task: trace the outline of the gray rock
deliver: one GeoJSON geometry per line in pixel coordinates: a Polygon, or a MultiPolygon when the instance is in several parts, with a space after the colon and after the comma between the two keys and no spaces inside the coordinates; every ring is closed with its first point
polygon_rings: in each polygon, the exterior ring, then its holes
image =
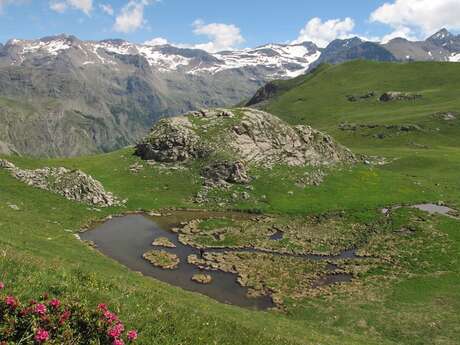
{"type": "Polygon", "coordinates": [[[62,167],[56,168],[52,168],[46,167],[41,169],[31,170],[25,170],[18,168],[13,164],[5,160],[0,160],[0,167],[9,171],[13,177],[27,184],[27,185],[49,191],[63,196],[67,199],[75,201],[82,202],[100,207],[120,206],[122,203],[111,193],[105,191],[101,183],[90,176],[79,170],[70,170],[62,167]]]}
{"type": "Polygon", "coordinates": [[[422,98],[422,95],[418,94],[409,93],[399,92],[390,91],[383,94],[379,99],[382,102],[398,101],[411,100],[416,100],[422,98]]]}
{"type": "Polygon", "coordinates": [[[240,161],[233,162],[225,161],[221,161],[219,162],[215,162],[207,166],[202,170],[201,174],[205,179],[206,182],[210,184],[221,184],[222,181],[229,183],[245,184],[249,183],[250,179],[247,174],[245,165],[240,161]]]}
{"type": "Polygon", "coordinates": [[[152,132],[136,146],[135,154],[146,160],[154,160],[160,162],[181,162],[196,158],[203,158],[208,156],[209,151],[200,140],[199,136],[195,134],[191,128],[191,124],[187,117],[177,117],[161,121],[152,128],[152,132]]]}

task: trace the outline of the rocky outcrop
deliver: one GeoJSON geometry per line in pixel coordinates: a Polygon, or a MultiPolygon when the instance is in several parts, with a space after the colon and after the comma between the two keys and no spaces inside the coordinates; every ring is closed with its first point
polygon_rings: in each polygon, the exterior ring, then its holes
{"type": "Polygon", "coordinates": [[[390,91],[392,92],[386,92],[378,99],[382,102],[401,101],[412,100],[416,100],[422,98],[422,96],[423,95],[411,93],[397,92],[390,91]]]}
{"type": "Polygon", "coordinates": [[[240,161],[233,162],[225,161],[219,161],[211,164],[202,169],[201,174],[206,180],[207,184],[214,185],[221,185],[226,183],[230,183],[243,184],[249,183],[250,179],[248,176],[244,163],[240,161]]]}
{"type": "Polygon", "coordinates": [[[136,147],[135,154],[146,160],[154,160],[160,162],[179,162],[186,161],[190,159],[203,158],[208,155],[208,151],[200,141],[199,136],[193,131],[191,122],[185,117],[176,117],[162,120],[153,127],[149,135],[142,140],[136,147]]]}
{"type": "Polygon", "coordinates": [[[349,150],[335,142],[331,137],[308,126],[290,126],[277,117],[265,112],[249,108],[239,108],[231,111],[223,109],[205,110],[189,113],[184,116],[163,120],[153,128],[149,135],[137,145],[136,154],[144,159],[151,159],[162,162],[182,162],[194,159],[205,158],[211,161],[203,171],[203,175],[212,180],[221,180],[233,183],[244,183],[248,180],[243,165],[255,165],[269,167],[277,164],[292,166],[316,166],[355,162],[355,157],[349,150]],[[224,162],[218,157],[227,157],[224,162]]]}
{"type": "Polygon", "coordinates": [[[56,168],[52,168],[48,167],[34,170],[24,170],[16,167],[15,165],[8,161],[0,159],[0,167],[9,171],[12,176],[28,185],[55,193],[61,195],[70,200],[89,204],[100,207],[120,206],[122,204],[112,193],[106,192],[102,184],[90,176],[79,170],[70,170],[62,167],[56,168]]]}
{"type": "Polygon", "coordinates": [[[262,111],[246,108],[241,123],[232,128],[233,132],[232,139],[229,143],[233,149],[244,161],[267,167],[277,164],[292,166],[309,166],[330,165],[343,162],[353,162],[355,158],[351,151],[336,143],[331,137],[308,126],[290,126],[277,117],[262,111]]]}

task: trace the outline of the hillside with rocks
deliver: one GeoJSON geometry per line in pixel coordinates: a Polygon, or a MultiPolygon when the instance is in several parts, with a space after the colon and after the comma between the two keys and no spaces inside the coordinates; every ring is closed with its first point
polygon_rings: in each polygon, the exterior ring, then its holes
{"type": "Polygon", "coordinates": [[[283,165],[293,167],[312,167],[331,166],[343,163],[352,163],[357,160],[351,151],[337,143],[329,136],[306,125],[291,126],[269,113],[249,108],[238,108],[236,109],[205,109],[188,113],[184,116],[163,119],[154,126],[149,134],[137,144],[135,154],[145,160],[151,160],[162,163],[183,163],[199,161],[202,166],[201,174],[210,184],[229,183],[239,183],[244,184],[250,181],[247,170],[251,167],[271,168],[276,165],[283,165]]]}

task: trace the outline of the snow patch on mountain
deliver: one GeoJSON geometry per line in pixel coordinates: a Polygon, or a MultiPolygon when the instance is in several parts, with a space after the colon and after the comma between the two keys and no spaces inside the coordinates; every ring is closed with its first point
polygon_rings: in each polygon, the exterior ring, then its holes
{"type": "Polygon", "coordinates": [[[460,53],[454,54],[456,53],[452,54],[449,58],[449,61],[452,62],[460,62],[460,53]]]}
{"type": "Polygon", "coordinates": [[[22,47],[22,54],[30,54],[38,52],[55,56],[59,54],[61,51],[69,49],[72,46],[64,39],[59,39],[47,41],[31,41],[19,40],[11,40],[10,43],[11,44],[22,47]]]}
{"type": "Polygon", "coordinates": [[[154,46],[141,45],[137,47],[139,54],[143,56],[148,62],[151,66],[155,66],[162,72],[177,71],[181,67],[189,66],[192,61],[191,57],[190,59],[183,56],[175,54],[166,54],[154,46]]]}
{"type": "Polygon", "coordinates": [[[212,54],[221,62],[207,67],[198,66],[189,72],[193,74],[206,73],[215,74],[227,70],[261,66],[268,69],[272,69],[274,71],[268,76],[272,78],[295,77],[306,72],[312,63],[319,59],[321,52],[313,45],[309,48],[303,45],[282,45],[270,44],[256,48],[223,52],[212,54]]]}

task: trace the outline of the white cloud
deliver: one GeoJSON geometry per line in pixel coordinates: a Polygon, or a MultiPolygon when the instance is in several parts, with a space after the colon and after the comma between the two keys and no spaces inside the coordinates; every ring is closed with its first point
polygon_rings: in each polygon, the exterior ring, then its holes
{"type": "Polygon", "coordinates": [[[62,2],[50,2],[50,8],[54,11],[60,13],[64,13],[67,8],[67,7],[66,3],[62,2]]]}
{"type": "Polygon", "coordinates": [[[384,4],[375,10],[370,16],[371,22],[377,22],[389,25],[395,30],[399,30],[405,27],[406,34],[415,35],[429,35],[444,27],[455,30],[460,29],[460,0],[393,0],[384,4]]]}
{"type": "Polygon", "coordinates": [[[216,52],[226,50],[230,50],[245,42],[240,30],[237,26],[230,24],[214,23],[206,24],[201,20],[196,20],[193,24],[194,34],[207,36],[210,40],[209,42],[191,46],[191,47],[204,50],[210,52],[216,52]]]}
{"type": "Polygon", "coordinates": [[[342,39],[354,36],[352,33],[355,26],[354,20],[348,17],[342,20],[340,19],[334,19],[323,22],[320,18],[316,17],[311,19],[300,32],[299,37],[293,42],[300,43],[307,41],[313,42],[320,47],[325,47],[332,41],[336,39],[342,39]]]}
{"type": "Polygon", "coordinates": [[[135,31],[144,26],[146,22],[144,18],[144,8],[152,2],[149,0],[130,0],[121,10],[120,14],[116,17],[113,29],[118,32],[125,33],[130,33],[135,31]]]}
{"type": "Polygon", "coordinates": [[[114,10],[112,6],[113,5],[107,4],[100,4],[99,6],[103,12],[111,16],[115,15],[114,14],[114,10]]]}
{"type": "Polygon", "coordinates": [[[157,37],[157,38],[152,39],[145,42],[144,43],[145,45],[154,46],[163,45],[168,44],[168,40],[166,39],[161,37],[157,37]]]}
{"type": "Polygon", "coordinates": [[[60,1],[52,0],[49,3],[50,9],[59,13],[61,13],[65,12],[68,8],[72,8],[83,12],[87,15],[91,15],[90,14],[93,8],[93,0],[64,0],[60,1]]]}
{"type": "Polygon", "coordinates": [[[415,41],[418,39],[413,33],[411,29],[407,27],[399,27],[392,32],[386,35],[380,39],[380,42],[384,44],[389,42],[390,41],[395,38],[403,38],[411,41],[415,41]]]}

